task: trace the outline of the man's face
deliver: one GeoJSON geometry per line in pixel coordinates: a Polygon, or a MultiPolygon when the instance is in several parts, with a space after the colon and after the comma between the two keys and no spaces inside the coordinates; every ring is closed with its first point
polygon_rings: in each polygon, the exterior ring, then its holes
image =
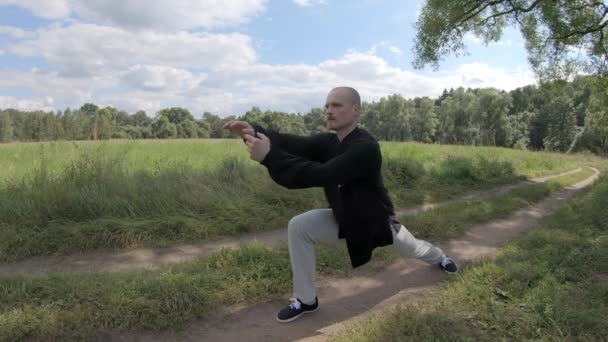
{"type": "Polygon", "coordinates": [[[328,129],[337,131],[344,128],[348,127],[357,121],[359,110],[358,105],[353,104],[353,100],[348,90],[342,89],[333,89],[328,95],[326,100],[325,109],[327,117],[327,127],[328,129]]]}

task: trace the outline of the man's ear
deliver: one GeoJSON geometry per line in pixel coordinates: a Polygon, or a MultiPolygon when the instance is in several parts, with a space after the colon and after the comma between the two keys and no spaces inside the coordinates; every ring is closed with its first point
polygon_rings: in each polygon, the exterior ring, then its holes
{"type": "Polygon", "coordinates": [[[361,106],[360,106],[356,104],[354,106],[354,110],[355,108],[357,118],[360,117],[361,113],[361,106]]]}

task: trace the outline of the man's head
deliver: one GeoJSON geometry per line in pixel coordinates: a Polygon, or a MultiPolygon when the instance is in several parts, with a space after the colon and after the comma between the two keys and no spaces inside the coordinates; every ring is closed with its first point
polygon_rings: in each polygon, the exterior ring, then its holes
{"type": "Polygon", "coordinates": [[[325,110],[327,117],[327,128],[333,130],[338,131],[356,126],[361,108],[361,101],[359,93],[354,88],[348,87],[337,87],[330,91],[326,99],[325,110]]]}

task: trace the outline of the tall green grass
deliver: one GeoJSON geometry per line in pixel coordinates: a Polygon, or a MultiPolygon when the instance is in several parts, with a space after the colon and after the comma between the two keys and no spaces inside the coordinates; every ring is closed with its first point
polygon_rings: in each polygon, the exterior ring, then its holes
{"type": "MultiPolygon", "coordinates": [[[[273,183],[262,166],[250,160],[241,141],[175,140],[171,141],[101,142],[64,142],[0,145],[0,162],[7,167],[0,168],[0,260],[10,260],[35,255],[61,254],[103,248],[165,245],[172,242],[190,242],[260,230],[272,229],[284,225],[290,217],[301,211],[326,206],[321,189],[287,190],[273,183]]],[[[385,182],[398,207],[448,198],[474,188],[481,188],[509,182],[531,175],[556,172],[576,167],[576,159],[566,156],[542,154],[493,148],[383,143],[385,182]]]]}
{"type": "Polygon", "coordinates": [[[608,245],[608,213],[605,209],[608,202],[608,176],[603,175],[597,183],[574,198],[548,218],[536,229],[506,246],[494,261],[484,262],[465,269],[458,278],[419,301],[404,305],[385,317],[376,317],[365,323],[349,326],[349,331],[336,338],[337,341],[559,341],[605,341],[608,335],[608,245]]]}
{"type": "MultiPolygon", "coordinates": [[[[236,250],[226,250],[182,264],[156,270],[145,270],[127,273],[27,275],[0,277],[0,340],[18,340],[30,337],[53,339],[84,339],[93,335],[119,329],[160,329],[170,327],[180,327],[193,318],[206,316],[209,312],[223,305],[238,304],[249,304],[287,292],[291,286],[287,245],[269,249],[260,245],[252,245],[236,250]]],[[[582,172],[573,175],[563,176],[551,183],[540,184],[532,188],[519,189],[488,199],[497,214],[515,211],[521,204],[539,200],[560,185],[571,184],[589,175],[582,172]],[[497,204],[510,204],[500,209],[497,204]]],[[[330,246],[317,245],[317,268],[320,273],[335,276],[347,276],[353,274],[345,244],[342,240],[339,244],[330,246]]],[[[463,225],[480,222],[480,217],[475,212],[491,213],[478,205],[471,205],[467,215],[460,215],[459,207],[455,204],[450,206],[453,210],[441,211],[441,220],[434,222],[444,228],[448,222],[457,222],[463,225]]],[[[398,257],[389,247],[375,250],[371,268],[377,268],[398,257]]],[[[454,231],[425,230],[429,226],[417,225],[420,235],[443,239],[454,235],[454,231]]],[[[438,208],[428,212],[436,213],[444,208],[438,208]]]]}

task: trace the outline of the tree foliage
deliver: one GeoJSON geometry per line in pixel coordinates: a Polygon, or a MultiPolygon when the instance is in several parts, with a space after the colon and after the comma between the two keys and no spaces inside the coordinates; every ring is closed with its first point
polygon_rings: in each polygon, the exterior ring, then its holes
{"type": "Polygon", "coordinates": [[[427,0],[416,24],[415,55],[414,66],[420,68],[430,64],[436,68],[444,57],[451,54],[459,55],[466,52],[464,40],[466,34],[472,34],[481,38],[487,43],[499,41],[506,26],[518,26],[524,37],[530,63],[537,75],[543,80],[565,79],[579,71],[591,73],[606,74],[608,65],[608,6],[605,1],[590,0],[427,0]]]}

